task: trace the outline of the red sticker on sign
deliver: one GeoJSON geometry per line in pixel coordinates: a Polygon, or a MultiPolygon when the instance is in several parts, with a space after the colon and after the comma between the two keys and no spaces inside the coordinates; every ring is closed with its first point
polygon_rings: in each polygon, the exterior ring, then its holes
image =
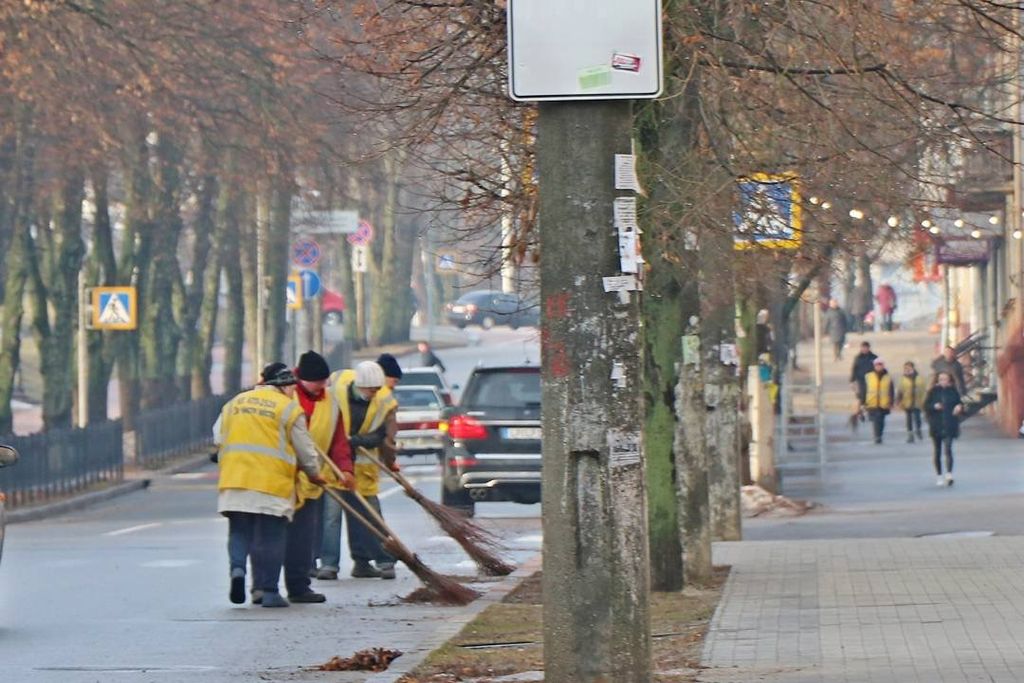
{"type": "Polygon", "coordinates": [[[639,72],[641,64],[641,59],[639,56],[625,53],[614,53],[612,59],[611,65],[614,70],[627,71],[635,73],[639,72]]]}

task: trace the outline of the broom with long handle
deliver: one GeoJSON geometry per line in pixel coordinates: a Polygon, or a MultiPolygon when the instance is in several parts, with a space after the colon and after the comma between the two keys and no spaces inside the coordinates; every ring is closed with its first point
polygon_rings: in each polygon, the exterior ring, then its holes
{"type": "MultiPolygon", "coordinates": [[[[374,523],[349,503],[334,489],[329,486],[323,486],[325,492],[347,512],[379,539],[387,552],[407,566],[436,597],[439,602],[456,605],[465,605],[477,598],[480,594],[455,580],[431,570],[419,557],[405,546],[384,521],[381,516],[358,491],[353,492],[363,507],[364,511],[374,518],[374,523]]],[[[333,470],[340,476],[340,471],[329,458],[321,454],[321,458],[328,462],[333,470]]]]}
{"type": "Polygon", "coordinates": [[[419,504],[438,524],[445,533],[455,540],[484,572],[493,576],[506,576],[516,568],[502,559],[498,554],[500,545],[493,535],[478,525],[447,507],[429,499],[418,490],[401,474],[392,470],[367,449],[359,446],[359,452],[386,473],[402,487],[407,496],[419,504]]]}

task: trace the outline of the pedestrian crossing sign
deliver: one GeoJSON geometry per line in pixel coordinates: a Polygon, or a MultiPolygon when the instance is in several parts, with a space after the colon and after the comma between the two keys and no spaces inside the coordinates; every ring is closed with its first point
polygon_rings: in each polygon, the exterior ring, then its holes
{"type": "Polygon", "coordinates": [[[286,287],[286,302],[288,310],[299,310],[303,308],[304,300],[304,294],[302,284],[302,279],[300,273],[293,273],[288,276],[286,287]]]}
{"type": "Polygon", "coordinates": [[[132,286],[118,286],[114,287],[96,287],[91,290],[92,298],[92,325],[93,329],[110,330],[133,330],[137,328],[137,303],[136,288],[132,286]]]}

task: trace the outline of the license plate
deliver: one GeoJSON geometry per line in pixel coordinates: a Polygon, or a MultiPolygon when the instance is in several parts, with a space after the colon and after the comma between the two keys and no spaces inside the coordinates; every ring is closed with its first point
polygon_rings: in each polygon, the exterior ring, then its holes
{"type": "Polygon", "coordinates": [[[541,439],[541,428],[537,427],[509,427],[504,429],[504,437],[508,439],[525,440],[537,440],[541,439]]]}

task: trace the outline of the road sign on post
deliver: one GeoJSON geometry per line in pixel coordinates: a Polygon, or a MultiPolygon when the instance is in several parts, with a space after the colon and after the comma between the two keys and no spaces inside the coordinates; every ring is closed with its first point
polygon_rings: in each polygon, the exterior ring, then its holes
{"type": "Polygon", "coordinates": [[[802,210],[798,179],[795,174],[769,174],[759,173],[739,180],[739,206],[733,217],[735,228],[735,248],[740,249],[759,247],[774,249],[798,249],[802,239],[802,210]]]}
{"type": "Polygon", "coordinates": [[[312,299],[322,290],[322,282],[319,275],[316,271],[309,269],[304,269],[299,272],[299,276],[302,284],[302,296],[304,300],[312,299]]]}
{"type": "Polygon", "coordinates": [[[651,679],[649,605],[650,575],[643,433],[641,349],[643,345],[637,271],[622,266],[636,261],[638,231],[628,212],[616,212],[616,199],[639,187],[632,179],[632,108],[629,102],[590,101],[563,104],[555,101],[654,98],[660,94],[662,79],[660,0],[604,0],[598,4],[567,0],[508,0],[509,90],[512,99],[540,102],[537,145],[540,216],[547,229],[541,233],[542,387],[544,535],[544,656],[546,677],[559,681],[611,680],[620,683],[645,683],[651,679]],[[605,291],[604,278],[631,277],[632,286],[605,291]]]}
{"type": "Polygon", "coordinates": [[[574,0],[508,0],[509,92],[513,99],[524,101],[639,99],[655,98],[660,94],[663,80],[661,15],[661,0],[603,0],[599,3],[587,3],[574,0]]]}
{"type": "Polygon", "coordinates": [[[300,310],[303,306],[303,302],[302,279],[298,273],[293,273],[288,276],[286,287],[286,298],[287,308],[291,310],[300,310]]]}
{"type": "Polygon", "coordinates": [[[359,246],[352,247],[352,269],[354,273],[366,273],[369,269],[369,246],[359,246]]]}
{"type": "Polygon", "coordinates": [[[321,249],[319,244],[314,240],[307,238],[297,239],[292,245],[291,252],[292,261],[295,265],[300,267],[307,268],[314,266],[319,262],[321,255],[321,249]]]}
{"type": "Polygon", "coordinates": [[[133,330],[137,328],[137,303],[136,288],[132,286],[123,287],[97,287],[92,289],[92,325],[93,329],[110,330],[133,330]]]}
{"type": "Polygon", "coordinates": [[[362,220],[354,233],[348,235],[347,240],[352,246],[364,246],[368,245],[373,241],[375,234],[372,224],[365,220],[362,220]]]}

